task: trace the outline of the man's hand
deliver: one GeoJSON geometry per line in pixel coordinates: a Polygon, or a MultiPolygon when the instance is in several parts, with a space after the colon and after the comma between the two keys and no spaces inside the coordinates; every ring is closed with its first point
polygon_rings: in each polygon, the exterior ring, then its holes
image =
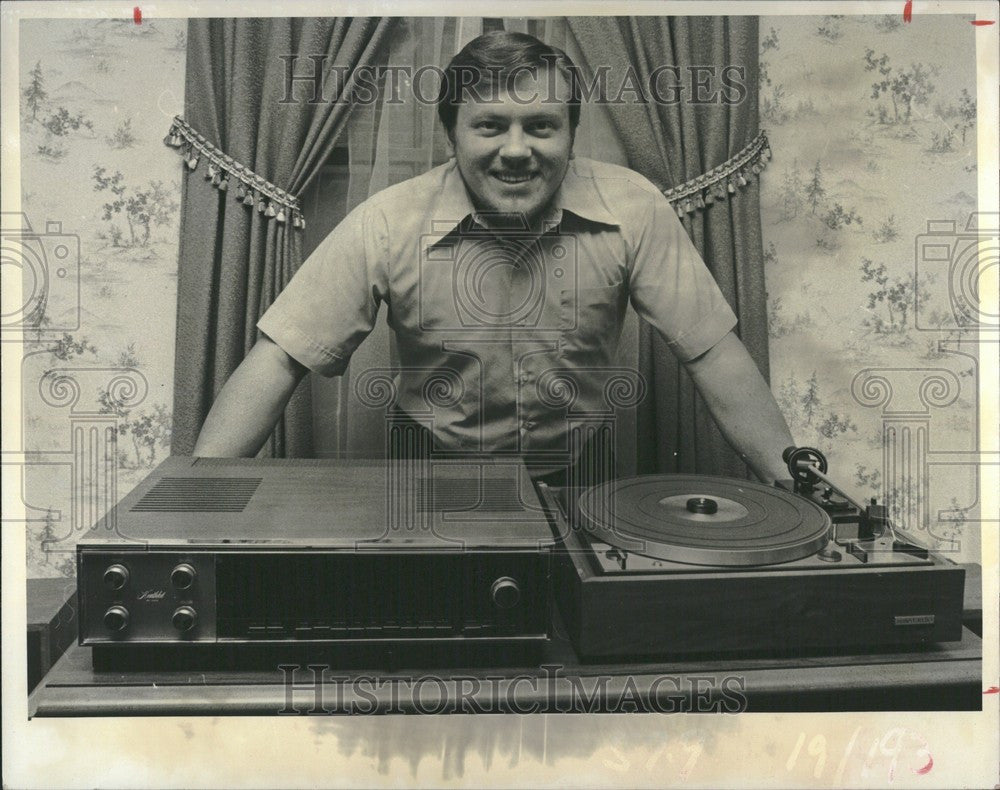
{"type": "Polygon", "coordinates": [[[206,419],[194,448],[193,455],[205,457],[252,457],[262,447],[284,409],[293,391],[308,369],[296,361],[266,336],[262,336],[226,383],[216,399],[206,419]]]}
{"type": "Polygon", "coordinates": [[[782,458],[783,449],[796,444],[771,392],[746,348],[734,333],[730,332],[708,351],[685,365],[726,439],[762,481],[769,484],[789,476],[782,458]]]}

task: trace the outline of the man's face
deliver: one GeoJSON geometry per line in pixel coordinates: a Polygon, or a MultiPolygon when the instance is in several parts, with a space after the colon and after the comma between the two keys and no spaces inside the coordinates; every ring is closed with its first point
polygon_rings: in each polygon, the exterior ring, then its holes
{"type": "Polygon", "coordinates": [[[466,93],[466,102],[459,105],[451,142],[458,167],[475,206],[479,211],[524,214],[529,221],[536,219],[556,193],[565,175],[572,150],[573,140],[568,107],[569,88],[566,79],[557,73],[551,79],[547,69],[540,69],[536,77],[524,71],[516,80],[511,91],[481,89],[477,98],[475,90],[466,93]]]}

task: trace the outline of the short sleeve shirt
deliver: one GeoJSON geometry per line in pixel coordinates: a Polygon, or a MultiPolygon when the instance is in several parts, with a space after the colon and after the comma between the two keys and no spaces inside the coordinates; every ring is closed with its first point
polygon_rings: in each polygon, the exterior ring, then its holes
{"type": "Polygon", "coordinates": [[[437,446],[455,451],[510,452],[555,459],[571,451],[572,427],[596,421],[642,395],[644,384],[636,371],[618,367],[615,356],[628,301],[660,333],[680,360],[691,360],[711,348],[737,324],[735,316],[667,200],[647,179],[626,168],[577,157],[573,159],[545,218],[546,231],[538,235],[516,225],[490,231],[475,210],[454,160],[376,194],[349,214],[312,253],[258,323],[259,329],[304,366],[325,376],[343,375],[354,350],[372,329],[382,304],[397,340],[400,364],[391,370],[351,370],[357,396],[374,406],[395,406],[431,429],[437,446]]]}

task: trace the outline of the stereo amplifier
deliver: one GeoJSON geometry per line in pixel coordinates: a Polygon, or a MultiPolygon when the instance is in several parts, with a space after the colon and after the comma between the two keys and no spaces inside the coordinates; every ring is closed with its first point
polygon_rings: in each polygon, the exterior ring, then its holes
{"type": "Polygon", "coordinates": [[[161,655],[182,655],[184,650],[163,652],[162,646],[275,645],[419,644],[451,642],[491,644],[496,649],[546,641],[549,630],[549,569],[553,535],[527,472],[520,461],[341,461],[222,459],[171,457],[98,522],[77,546],[81,643],[120,657],[143,645],[161,655]]]}

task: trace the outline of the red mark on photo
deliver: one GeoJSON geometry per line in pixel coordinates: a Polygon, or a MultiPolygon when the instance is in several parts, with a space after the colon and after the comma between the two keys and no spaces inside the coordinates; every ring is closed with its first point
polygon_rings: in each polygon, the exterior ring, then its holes
{"type": "Polygon", "coordinates": [[[133,17],[135,25],[142,25],[142,13],[140,7],[136,6],[133,10],[133,17]]]}
{"type": "Polygon", "coordinates": [[[934,762],[932,757],[928,754],[928,763],[919,769],[915,769],[915,773],[920,775],[924,775],[928,773],[933,767],[934,762]]]}
{"type": "Polygon", "coordinates": [[[994,20],[971,20],[971,24],[975,26],[984,26],[996,24],[994,20]]]}
{"type": "Polygon", "coordinates": [[[911,22],[912,16],[912,0],[907,0],[904,6],[903,15],[903,19],[905,23],[911,22]]]}
{"type": "Polygon", "coordinates": [[[983,691],[983,695],[990,694],[995,694],[1000,693],[1000,687],[992,686],[983,691]]]}

